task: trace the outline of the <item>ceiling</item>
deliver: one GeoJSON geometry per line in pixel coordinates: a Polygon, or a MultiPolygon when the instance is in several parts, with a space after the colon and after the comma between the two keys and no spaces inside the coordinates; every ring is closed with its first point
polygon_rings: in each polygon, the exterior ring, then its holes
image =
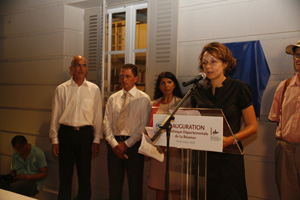
{"type": "MultiPolygon", "coordinates": [[[[68,5],[69,5],[80,8],[85,9],[101,6],[102,6],[103,2],[103,0],[77,0],[77,2],[74,2],[74,0],[71,1],[74,3],[68,3],[68,5]]],[[[141,1],[145,2],[145,0],[106,0],[107,5],[109,6],[121,4],[137,2],[141,1]]]]}

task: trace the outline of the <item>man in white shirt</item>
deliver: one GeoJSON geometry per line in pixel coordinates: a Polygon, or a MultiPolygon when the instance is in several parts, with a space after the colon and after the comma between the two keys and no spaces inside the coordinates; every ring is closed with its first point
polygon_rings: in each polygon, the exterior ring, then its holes
{"type": "Polygon", "coordinates": [[[137,71],[137,67],[132,64],[126,64],[121,68],[120,77],[120,82],[123,89],[110,96],[107,103],[103,125],[104,132],[108,145],[108,161],[109,183],[109,200],[117,200],[122,199],[122,188],[124,179],[125,171],[126,170],[128,180],[129,192],[129,198],[132,200],[142,200],[144,157],[138,153],[141,137],[145,127],[149,120],[149,111],[150,99],[148,95],[136,88],[135,84],[138,80],[137,71]],[[120,124],[119,120],[123,114],[124,106],[128,100],[129,101],[126,112],[125,127],[120,128],[119,124],[120,124]],[[130,99],[125,101],[126,97],[130,99]]]}
{"type": "Polygon", "coordinates": [[[52,141],[52,151],[55,156],[59,157],[59,177],[60,181],[58,199],[61,200],[70,200],[71,198],[72,179],[73,173],[74,163],[76,163],[78,179],[78,191],[77,200],[88,200],[91,196],[91,185],[90,181],[91,171],[91,159],[99,150],[100,140],[102,136],[102,101],[100,91],[98,86],[86,80],[85,77],[87,73],[87,61],[83,56],[78,55],[73,57],[69,68],[72,78],[57,87],[55,93],[52,106],[52,115],[50,129],[50,137],[52,141]]]}

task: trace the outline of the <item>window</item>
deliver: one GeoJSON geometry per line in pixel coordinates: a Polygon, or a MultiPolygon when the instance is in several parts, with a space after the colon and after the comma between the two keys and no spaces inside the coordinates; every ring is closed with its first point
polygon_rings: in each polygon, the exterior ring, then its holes
{"type": "Polygon", "coordinates": [[[126,63],[132,63],[137,65],[139,79],[137,85],[138,88],[144,91],[145,87],[146,54],[147,42],[147,4],[141,4],[137,5],[132,5],[120,8],[108,9],[106,17],[105,50],[104,87],[105,102],[111,94],[121,89],[119,82],[120,67],[126,63]]]}

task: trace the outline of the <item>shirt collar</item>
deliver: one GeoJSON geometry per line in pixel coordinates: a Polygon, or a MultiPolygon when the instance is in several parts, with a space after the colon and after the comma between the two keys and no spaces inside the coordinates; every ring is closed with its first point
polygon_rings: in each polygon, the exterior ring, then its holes
{"type": "MultiPolygon", "coordinates": [[[[30,151],[26,159],[27,160],[28,156],[29,158],[32,153],[34,148],[34,146],[32,144],[28,144],[31,146],[30,151]]],[[[17,159],[24,161],[22,157],[19,153],[15,151],[16,152],[14,152],[17,156],[16,155],[17,159]]]]}
{"type": "MultiPolygon", "coordinates": [[[[79,86],[77,84],[73,79],[72,77],[70,80],[70,81],[69,85],[74,86],[79,86]]],[[[85,77],[83,84],[82,82],[82,87],[83,85],[88,86],[88,83],[85,77]]]]}
{"type": "MultiPolygon", "coordinates": [[[[134,86],[131,90],[128,91],[128,92],[131,96],[135,96],[137,91],[137,89],[135,85],[134,86]]],[[[122,88],[123,93],[122,97],[126,91],[123,89],[122,88]]]]}
{"type": "Polygon", "coordinates": [[[223,86],[227,85],[230,79],[231,79],[228,75],[226,78],[222,83],[223,86]]]}
{"type": "Polygon", "coordinates": [[[295,85],[300,86],[300,81],[298,76],[296,75],[293,77],[292,78],[290,81],[289,85],[295,85]]]}

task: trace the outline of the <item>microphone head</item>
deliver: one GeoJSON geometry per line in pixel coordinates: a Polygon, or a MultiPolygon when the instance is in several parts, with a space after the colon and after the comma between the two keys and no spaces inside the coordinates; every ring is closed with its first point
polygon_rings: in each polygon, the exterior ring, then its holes
{"type": "Polygon", "coordinates": [[[206,78],[206,74],[204,72],[200,72],[197,76],[192,79],[182,83],[183,86],[185,87],[189,85],[200,81],[200,80],[204,80],[206,78]]]}
{"type": "Polygon", "coordinates": [[[199,76],[203,77],[201,78],[204,79],[206,78],[206,74],[203,72],[201,72],[197,75],[199,76]]]}

